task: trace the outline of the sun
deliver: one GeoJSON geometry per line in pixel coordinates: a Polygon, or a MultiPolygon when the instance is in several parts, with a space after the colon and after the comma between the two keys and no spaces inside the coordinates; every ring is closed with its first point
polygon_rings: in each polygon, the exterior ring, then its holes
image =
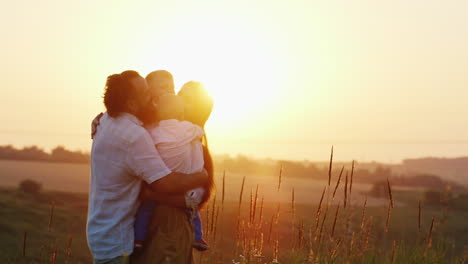
{"type": "Polygon", "coordinates": [[[260,35],[247,24],[242,24],[237,21],[221,20],[215,25],[208,19],[197,19],[187,23],[182,22],[167,32],[162,41],[150,41],[142,51],[147,55],[142,57],[143,72],[147,73],[156,69],[166,69],[173,73],[178,89],[186,82],[192,80],[202,82],[213,97],[215,104],[210,122],[220,124],[242,120],[247,120],[274,104],[278,97],[282,75],[278,68],[279,63],[277,54],[274,54],[272,43],[268,38],[260,35]]]}

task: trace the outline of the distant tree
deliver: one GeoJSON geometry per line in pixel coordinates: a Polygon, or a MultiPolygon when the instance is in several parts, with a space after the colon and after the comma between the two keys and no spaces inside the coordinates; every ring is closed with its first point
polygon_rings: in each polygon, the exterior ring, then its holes
{"type": "Polygon", "coordinates": [[[392,176],[392,172],[390,168],[381,166],[380,165],[375,169],[374,176],[375,178],[381,180],[388,178],[392,176]]]}
{"type": "Polygon", "coordinates": [[[38,194],[41,190],[43,185],[33,180],[27,179],[22,181],[21,181],[19,185],[19,190],[25,193],[34,194],[38,194]]]}
{"type": "Polygon", "coordinates": [[[85,163],[89,161],[89,155],[84,154],[78,151],[73,152],[66,149],[62,146],[59,146],[52,150],[50,157],[51,156],[51,161],[60,162],[81,163],[85,163]]]}

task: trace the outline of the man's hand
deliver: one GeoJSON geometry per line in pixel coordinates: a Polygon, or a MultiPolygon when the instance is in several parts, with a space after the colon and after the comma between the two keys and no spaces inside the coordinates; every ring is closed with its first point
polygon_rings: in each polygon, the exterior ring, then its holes
{"type": "Polygon", "coordinates": [[[91,126],[91,139],[93,139],[97,132],[97,127],[99,126],[101,117],[103,116],[103,113],[102,112],[96,116],[93,120],[91,126]]]}
{"type": "Polygon", "coordinates": [[[185,174],[181,173],[173,172],[166,176],[150,184],[152,191],[157,193],[176,194],[183,194],[188,191],[195,188],[204,186],[208,183],[209,177],[208,173],[204,168],[201,172],[192,174],[185,174]]]}

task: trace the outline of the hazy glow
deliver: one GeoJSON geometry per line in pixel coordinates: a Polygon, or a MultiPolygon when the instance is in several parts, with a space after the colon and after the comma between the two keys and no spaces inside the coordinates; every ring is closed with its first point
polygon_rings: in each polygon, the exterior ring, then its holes
{"type": "Polygon", "coordinates": [[[51,0],[33,1],[18,0],[5,3],[0,12],[2,43],[0,66],[2,73],[0,119],[4,125],[0,130],[0,144],[28,145],[35,144],[49,148],[59,144],[88,151],[91,142],[88,135],[90,120],[103,109],[101,98],[106,75],[133,68],[144,75],[156,69],[167,69],[175,75],[177,88],[190,79],[203,82],[215,98],[215,109],[207,127],[214,153],[246,153],[254,156],[301,159],[327,159],[330,144],[338,145],[336,156],[345,159],[357,158],[393,161],[406,157],[468,155],[468,129],[466,100],[468,92],[468,28],[466,17],[467,1],[424,0],[380,2],[367,0],[353,1],[202,1],[55,1],[51,0]]]}

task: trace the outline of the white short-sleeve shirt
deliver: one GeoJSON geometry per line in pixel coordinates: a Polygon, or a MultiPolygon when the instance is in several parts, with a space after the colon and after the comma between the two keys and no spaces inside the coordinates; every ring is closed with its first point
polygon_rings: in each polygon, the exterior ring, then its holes
{"type": "Polygon", "coordinates": [[[142,126],[141,122],[134,116],[129,114],[123,114],[116,118],[103,114],[93,142],[91,154],[91,173],[87,227],[87,238],[89,247],[95,259],[107,259],[125,255],[129,255],[133,252],[134,240],[134,224],[136,211],[139,205],[138,198],[142,180],[151,183],[171,173],[171,170],[167,167],[157,151],[149,134],[142,126]]]}
{"type": "MultiPolygon", "coordinates": [[[[199,172],[203,169],[204,165],[203,148],[201,140],[204,135],[203,129],[199,126],[187,121],[181,121],[174,119],[160,121],[157,127],[148,128],[148,130],[154,143],[164,162],[171,171],[187,174],[191,174],[199,172]]],[[[186,193],[186,197],[189,196],[196,205],[200,203],[204,192],[204,188],[197,188],[186,193]]]]}

